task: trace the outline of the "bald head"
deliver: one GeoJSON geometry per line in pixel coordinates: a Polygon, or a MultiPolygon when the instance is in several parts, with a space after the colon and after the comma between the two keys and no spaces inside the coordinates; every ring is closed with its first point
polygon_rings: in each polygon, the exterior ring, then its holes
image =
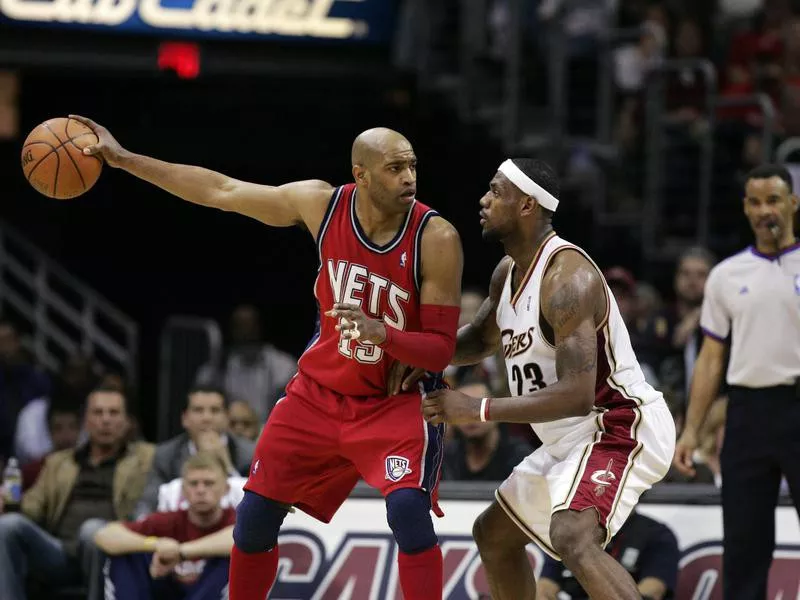
{"type": "Polygon", "coordinates": [[[353,143],[351,155],[352,165],[369,168],[388,154],[395,152],[411,151],[411,143],[400,133],[391,129],[379,127],[366,130],[357,136],[353,143]]]}

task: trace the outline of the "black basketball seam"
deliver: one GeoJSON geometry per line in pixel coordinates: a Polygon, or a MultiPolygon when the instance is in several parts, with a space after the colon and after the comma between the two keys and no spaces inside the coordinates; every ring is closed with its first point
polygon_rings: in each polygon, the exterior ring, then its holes
{"type": "MultiPolygon", "coordinates": [[[[86,184],[82,173],[75,160],[65,147],[65,152],[69,158],[78,174],[82,184],[84,192],[86,191],[86,184]]],[[[65,124],[65,136],[71,141],[68,131],[68,125],[70,120],[68,119],[65,124]]]]}
{"type": "Polygon", "coordinates": [[[57,149],[48,142],[42,141],[29,142],[30,143],[23,146],[23,150],[27,147],[31,145],[38,144],[43,144],[47,145],[51,148],[51,152],[39,159],[36,163],[31,169],[26,177],[29,182],[31,176],[35,170],[50,154],[55,153],[57,154],[57,149]]]}
{"type": "MultiPolygon", "coordinates": [[[[54,178],[53,196],[56,196],[58,177],[60,169],[60,157],[56,149],[55,154],[57,158],[57,165],[54,178]]],[[[46,129],[52,133],[56,139],[61,139],[53,131],[46,122],[42,124],[46,129]]],[[[62,143],[60,147],[59,148],[65,144],[62,143]]]]}

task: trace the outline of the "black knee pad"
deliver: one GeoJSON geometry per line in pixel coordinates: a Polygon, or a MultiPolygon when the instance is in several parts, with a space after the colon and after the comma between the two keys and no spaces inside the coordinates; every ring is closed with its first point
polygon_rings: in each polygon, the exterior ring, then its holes
{"type": "Polygon", "coordinates": [[[258,553],[270,550],[276,546],[280,528],[288,510],[276,502],[249,491],[245,491],[244,496],[237,508],[237,516],[233,533],[234,543],[239,550],[245,553],[258,553]]]}
{"type": "Polygon", "coordinates": [[[398,490],[391,493],[386,497],[387,515],[388,524],[392,530],[401,552],[411,554],[422,552],[431,548],[438,543],[430,514],[431,502],[428,494],[418,489],[407,488],[398,490]]]}

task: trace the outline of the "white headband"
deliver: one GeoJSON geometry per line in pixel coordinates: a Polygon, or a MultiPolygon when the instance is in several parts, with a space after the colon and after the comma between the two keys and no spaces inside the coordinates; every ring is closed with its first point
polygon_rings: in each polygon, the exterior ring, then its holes
{"type": "Polygon", "coordinates": [[[535,197],[539,204],[543,207],[551,211],[555,212],[560,201],[553,196],[524,173],[511,159],[508,159],[500,165],[498,171],[502,173],[517,187],[524,193],[535,197]]]}

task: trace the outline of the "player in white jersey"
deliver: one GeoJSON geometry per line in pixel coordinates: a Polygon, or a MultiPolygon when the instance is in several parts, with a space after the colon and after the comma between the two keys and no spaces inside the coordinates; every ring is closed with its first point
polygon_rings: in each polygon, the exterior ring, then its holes
{"type": "Polygon", "coordinates": [[[532,539],[554,558],[562,560],[593,600],[634,600],[664,591],[636,586],[627,571],[602,549],[631,513],[641,494],[665,476],[675,447],[675,425],[661,394],[645,382],[619,310],[600,270],[584,251],[556,236],[550,222],[558,204],[558,181],[551,167],[538,160],[518,159],[504,161],[479,204],[484,239],[502,241],[506,254],[492,276],[490,294],[473,321],[459,330],[454,365],[474,364],[503,347],[512,398],[472,398],[455,391],[431,392],[423,402],[424,415],[433,423],[461,424],[488,420],[531,424],[544,445],[527,457],[501,485],[491,506],[477,519],[473,531],[486,570],[494,600],[535,598],[535,580],[524,548],[532,539]]]}

